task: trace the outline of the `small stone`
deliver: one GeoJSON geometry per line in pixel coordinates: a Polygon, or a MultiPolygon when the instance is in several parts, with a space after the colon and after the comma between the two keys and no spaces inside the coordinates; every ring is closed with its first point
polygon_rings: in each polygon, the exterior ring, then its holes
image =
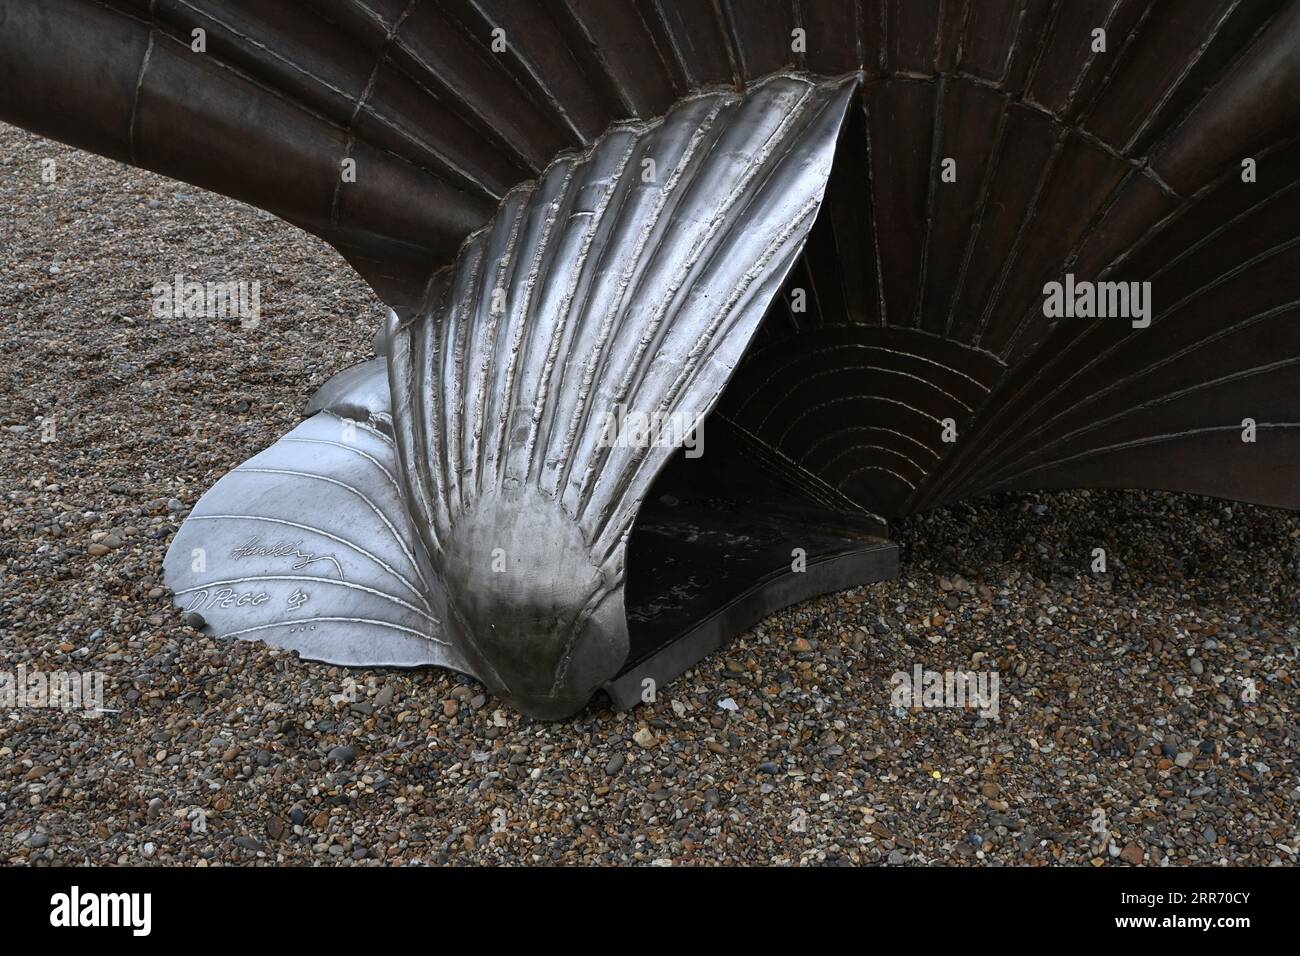
{"type": "Polygon", "coordinates": [[[637,730],[633,735],[633,740],[639,745],[644,748],[651,748],[657,744],[657,739],[653,732],[644,727],[637,730]]]}
{"type": "Polygon", "coordinates": [[[1183,768],[1190,766],[1195,756],[1190,752],[1184,751],[1181,752],[1175,757],[1174,762],[1178,767],[1183,768]]]}
{"type": "Polygon", "coordinates": [[[355,760],[356,756],[356,752],[354,748],[350,746],[336,746],[329,751],[327,755],[329,759],[342,764],[348,764],[355,760]]]}
{"type": "Polygon", "coordinates": [[[453,699],[444,699],[441,704],[443,713],[445,717],[452,718],[458,715],[460,707],[459,702],[453,699]]]}
{"type": "Polygon", "coordinates": [[[49,844],[49,839],[47,834],[40,832],[34,832],[29,839],[29,846],[34,849],[40,849],[45,847],[49,844]]]}
{"type": "Polygon", "coordinates": [[[1144,855],[1143,851],[1139,845],[1133,842],[1129,842],[1123,849],[1120,854],[1120,858],[1131,865],[1137,866],[1143,864],[1144,855]]]}
{"type": "Polygon", "coordinates": [[[621,754],[615,754],[607,763],[605,767],[606,774],[611,776],[621,771],[625,765],[625,757],[621,754]]]}
{"type": "Polygon", "coordinates": [[[1190,661],[1190,667],[1193,673],[1194,674],[1199,676],[1204,673],[1204,666],[1200,659],[1196,657],[1192,657],[1190,661]]]}
{"type": "Polygon", "coordinates": [[[110,553],[111,549],[103,544],[101,543],[92,543],[87,548],[87,554],[94,557],[102,556],[110,553]]]}

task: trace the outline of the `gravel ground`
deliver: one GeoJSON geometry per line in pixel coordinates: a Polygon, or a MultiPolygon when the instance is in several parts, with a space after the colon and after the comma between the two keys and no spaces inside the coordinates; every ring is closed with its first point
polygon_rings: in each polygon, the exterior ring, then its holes
{"type": "Polygon", "coordinates": [[[631,714],[592,708],[570,723],[542,724],[520,718],[467,679],[437,671],[342,671],[257,644],[216,641],[186,627],[161,584],[161,559],[180,518],[213,481],[290,429],[305,398],[330,375],[366,357],[384,309],[331,249],[267,214],[0,126],[0,312],[0,670],[98,670],[106,675],[105,707],[119,711],[95,720],[32,708],[0,713],[0,859],[12,863],[665,863],[1294,865],[1297,851],[1296,686],[1300,516],[1172,494],[1100,493],[1001,496],[916,519],[901,527],[904,579],[819,599],[773,616],[631,714]],[[175,276],[262,283],[262,325],[152,318],[150,286],[175,276]],[[916,666],[996,671],[1001,692],[996,720],[970,710],[893,707],[890,675],[916,666]],[[1091,571],[1093,548],[1107,549],[1108,573],[1091,571]],[[57,182],[40,182],[43,159],[56,160],[57,182]],[[54,441],[42,442],[42,421],[53,419],[54,441]]]}

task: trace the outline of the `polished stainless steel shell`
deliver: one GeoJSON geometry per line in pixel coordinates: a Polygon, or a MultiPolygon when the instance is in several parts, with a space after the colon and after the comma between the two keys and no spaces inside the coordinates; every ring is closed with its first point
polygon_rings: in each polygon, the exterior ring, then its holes
{"type": "MultiPolygon", "coordinates": [[[[618,655],[621,543],[659,496],[647,484],[678,477],[673,461],[594,448],[593,415],[624,398],[703,416],[733,455],[709,480],[726,489],[750,469],[843,521],[887,519],[1001,489],[1150,486],[1300,508],[1300,0],[558,0],[526,4],[507,0],[0,0],[0,118],[264,207],[332,242],[394,309],[387,395],[377,365],[351,372],[320,394],[294,448],[376,487],[356,519],[358,542],[395,573],[429,586],[422,603],[369,558],[367,585],[412,605],[367,597],[365,614],[448,640],[421,644],[292,638],[303,652],[331,660],[430,661],[470,670],[541,711],[567,708],[618,655]],[[1085,282],[1150,283],[1150,322],[1045,316],[1044,288],[1069,276],[1085,282]],[[719,179],[697,223],[670,211],[719,176],[744,177],[815,155],[815,176],[778,171],[812,203],[768,209],[759,199],[732,203],[719,179]],[[533,627],[543,605],[553,621],[536,660],[490,675],[486,620],[507,620],[511,636],[533,627]],[[527,575],[512,592],[474,562],[494,536],[534,563],[554,555],[544,601],[527,575]],[[333,416],[371,427],[352,452],[322,442],[333,416]],[[788,157],[750,134],[770,122],[789,122],[788,157]],[[661,160],[653,186],[638,182],[634,160],[648,151],[661,160]],[[686,260],[718,250],[731,271],[692,271],[686,260]],[[572,666],[575,647],[591,647],[592,672],[572,666]]],[[[283,518],[301,478],[283,475],[266,506],[283,518]]],[[[245,468],[217,485],[252,489],[269,474],[245,468]]],[[[344,617],[358,589],[323,584],[344,617]]],[[[734,493],[725,507],[754,510],[734,493]]]]}
{"type": "Polygon", "coordinates": [[[469,672],[533,715],[562,716],[575,711],[622,668],[630,650],[623,591],[626,544],[651,484],[678,449],[675,444],[611,442],[609,425],[635,414],[696,426],[712,408],[796,258],[818,211],[855,79],[821,82],[778,75],[743,93],[718,91],[687,98],[661,120],[620,124],[584,153],[562,156],[535,182],[510,191],[492,223],[467,239],[453,265],[433,275],[422,306],[409,320],[393,314],[387,334],[387,390],[379,361],[345,373],[314,400],[319,412],[272,448],[241,466],[204,496],[171,547],[166,570],[182,605],[224,634],[258,637],[334,663],[440,664],[469,672]]]}

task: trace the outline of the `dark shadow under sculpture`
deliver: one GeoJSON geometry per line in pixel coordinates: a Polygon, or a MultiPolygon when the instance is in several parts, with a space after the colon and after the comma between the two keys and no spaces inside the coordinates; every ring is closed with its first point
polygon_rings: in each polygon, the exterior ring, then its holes
{"type": "Polygon", "coordinates": [[[626,707],[774,607],[895,573],[886,520],[995,490],[1149,486],[1297,508],[1300,496],[1300,2],[964,0],[650,0],[523,3],[458,0],[320,0],[256,4],[219,0],[0,0],[0,119],[263,207],[331,242],[394,309],[378,360],[343,373],[317,393],[301,426],[217,483],[177,534],[166,567],[179,604],[225,635],[264,639],[337,664],[456,667],[538,717],[572,714],[600,687],[626,707]],[[1134,291],[1122,315],[1066,317],[1044,306],[1048,282],[1134,291]],[[665,422],[672,440],[626,435],[627,421],[665,422]],[[704,455],[677,447],[702,426],[704,455]]]}

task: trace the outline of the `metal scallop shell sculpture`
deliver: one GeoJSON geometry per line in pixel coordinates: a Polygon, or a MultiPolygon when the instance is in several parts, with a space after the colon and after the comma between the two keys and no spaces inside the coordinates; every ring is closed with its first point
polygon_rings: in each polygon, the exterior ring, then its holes
{"type": "Polygon", "coordinates": [[[603,688],[619,707],[636,702],[643,680],[667,681],[764,613],[799,598],[895,573],[887,520],[1000,489],[1145,486],[1300,508],[1300,0],[856,0],[553,0],[318,0],[257,4],[221,0],[0,0],[0,119],[250,202],[329,240],[393,309],[378,359],[340,374],[313,397],[303,424],[217,483],[178,532],[166,564],[178,602],[220,633],[293,647],[305,657],[352,665],[445,666],[472,674],[531,715],[563,717],[603,688]],[[628,418],[682,426],[671,441],[609,439],[628,418]],[[696,459],[679,439],[703,429],[709,452],[696,459]]]}

